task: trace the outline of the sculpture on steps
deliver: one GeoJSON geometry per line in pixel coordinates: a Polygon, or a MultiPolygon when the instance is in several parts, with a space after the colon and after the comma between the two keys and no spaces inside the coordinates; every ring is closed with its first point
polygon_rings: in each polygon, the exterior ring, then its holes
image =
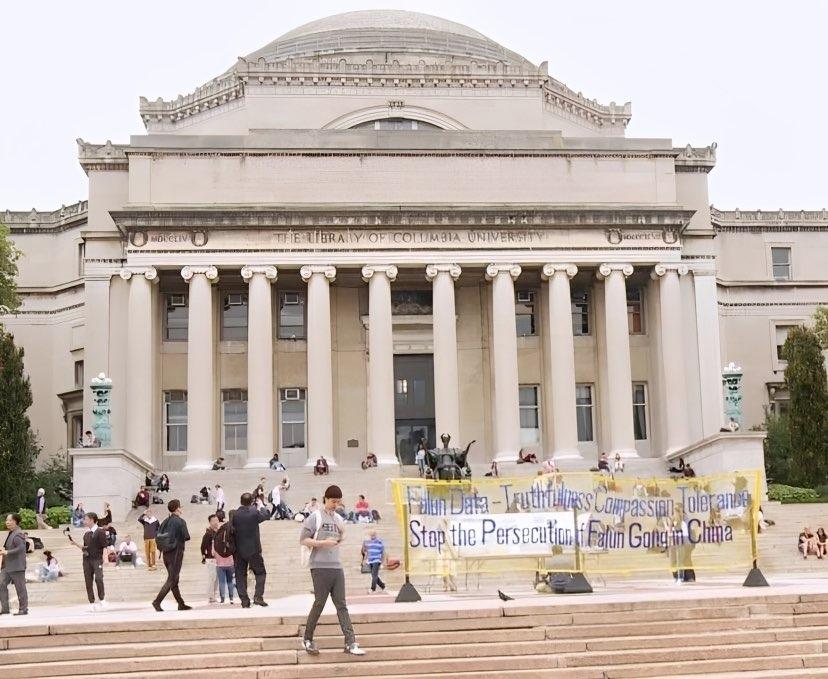
{"type": "Polygon", "coordinates": [[[474,440],[469,443],[465,449],[448,447],[451,439],[450,434],[442,434],[441,439],[443,448],[426,449],[426,464],[429,472],[430,478],[438,480],[462,480],[471,478],[471,471],[468,461],[468,454],[474,440]]]}

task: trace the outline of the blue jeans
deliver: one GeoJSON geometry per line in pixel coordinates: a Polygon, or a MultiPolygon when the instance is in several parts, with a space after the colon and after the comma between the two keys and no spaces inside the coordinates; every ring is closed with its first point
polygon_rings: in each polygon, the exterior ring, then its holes
{"type": "Polygon", "coordinates": [[[385,590],[385,583],[379,578],[379,573],[381,562],[374,562],[369,564],[371,571],[372,580],[371,583],[371,591],[376,591],[376,587],[379,586],[383,590],[385,590]]]}
{"type": "Polygon", "coordinates": [[[235,566],[222,566],[216,568],[218,577],[220,599],[223,603],[225,599],[225,593],[229,593],[229,598],[232,602],[234,595],[234,578],[235,566]]]}

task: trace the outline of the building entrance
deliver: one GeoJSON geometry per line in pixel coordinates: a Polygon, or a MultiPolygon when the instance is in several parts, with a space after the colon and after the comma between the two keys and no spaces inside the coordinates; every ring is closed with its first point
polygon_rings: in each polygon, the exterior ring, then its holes
{"type": "Polygon", "coordinates": [[[421,438],[427,438],[429,448],[435,447],[436,441],[433,358],[431,354],[394,355],[395,425],[396,452],[399,460],[404,464],[413,464],[418,444],[421,438]]]}

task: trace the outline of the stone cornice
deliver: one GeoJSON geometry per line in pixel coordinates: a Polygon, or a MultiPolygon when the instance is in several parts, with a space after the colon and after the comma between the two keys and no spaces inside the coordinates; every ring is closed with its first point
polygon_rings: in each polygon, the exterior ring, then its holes
{"type": "Polygon", "coordinates": [[[712,225],[716,232],[747,232],[751,233],[772,232],[814,232],[828,231],[828,211],[824,208],[820,210],[810,210],[786,211],[781,209],[777,210],[752,210],[744,211],[737,208],[733,210],[720,210],[711,205],[710,210],[712,225]]]}
{"type": "Polygon", "coordinates": [[[675,168],[676,172],[694,172],[709,173],[715,165],[717,144],[714,142],[706,147],[693,147],[689,144],[683,148],[674,148],[677,153],[675,163],[675,168]]]}
{"type": "Polygon", "coordinates": [[[124,171],[128,170],[128,161],[125,150],[129,145],[119,144],[113,144],[108,140],[103,144],[92,144],[78,137],[77,141],[78,149],[78,158],[82,168],[88,174],[90,170],[124,171]]]}
{"type": "Polygon", "coordinates": [[[81,226],[86,222],[88,214],[88,201],[83,200],[68,206],[62,205],[60,209],[52,211],[38,211],[34,209],[27,211],[14,211],[6,210],[0,217],[0,221],[9,227],[11,233],[27,234],[32,233],[58,233],[81,226]]]}

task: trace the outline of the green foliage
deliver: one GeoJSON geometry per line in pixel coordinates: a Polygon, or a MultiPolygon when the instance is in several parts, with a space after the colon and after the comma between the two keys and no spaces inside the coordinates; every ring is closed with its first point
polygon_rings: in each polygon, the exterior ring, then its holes
{"type": "Polygon", "coordinates": [[[16,311],[20,305],[15,279],[18,273],[17,262],[21,253],[14,245],[10,237],[10,229],[0,222],[0,315],[16,311]]]}
{"type": "Polygon", "coordinates": [[[814,331],[804,327],[797,327],[790,330],[783,349],[783,356],[787,362],[785,379],[790,395],[789,429],[792,454],[790,459],[789,482],[801,486],[811,486],[828,478],[828,384],[824,362],[818,338],[814,331]]]}
{"type": "Polygon", "coordinates": [[[47,524],[55,528],[59,527],[62,525],[71,523],[71,509],[66,505],[60,505],[47,507],[47,524]]]}
{"type": "Polygon", "coordinates": [[[819,496],[815,489],[790,486],[781,484],[769,484],[768,489],[768,499],[772,501],[779,501],[783,503],[790,503],[811,502],[819,500],[819,496]]]}
{"type": "Polygon", "coordinates": [[[763,429],[768,433],[764,441],[764,451],[766,475],[768,479],[778,483],[787,483],[789,480],[792,450],[788,417],[784,414],[780,415],[767,414],[765,418],[763,429]]]}
{"type": "Polygon", "coordinates": [[[12,335],[0,329],[0,414],[0,510],[9,512],[19,507],[29,507],[33,501],[32,486],[34,479],[34,465],[39,452],[35,437],[31,429],[27,410],[33,404],[29,379],[24,373],[23,350],[15,347],[12,335]]]}
{"type": "Polygon", "coordinates": [[[33,509],[21,508],[17,512],[21,518],[20,528],[26,530],[37,529],[37,522],[36,515],[33,509]]]}
{"type": "Polygon", "coordinates": [[[818,338],[822,349],[824,350],[828,349],[828,307],[824,306],[818,306],[813,316],[814,322],[814,331],[818,338]]]}
{"type": "Polygon", "coordinates": [[[50,458],[41,469],[35,473],[32,485],[32,492],[41,487],[45,489],[47,507],[72,503],[72,480],[67,457],[65,453],[57,453],[50,458]]]}

